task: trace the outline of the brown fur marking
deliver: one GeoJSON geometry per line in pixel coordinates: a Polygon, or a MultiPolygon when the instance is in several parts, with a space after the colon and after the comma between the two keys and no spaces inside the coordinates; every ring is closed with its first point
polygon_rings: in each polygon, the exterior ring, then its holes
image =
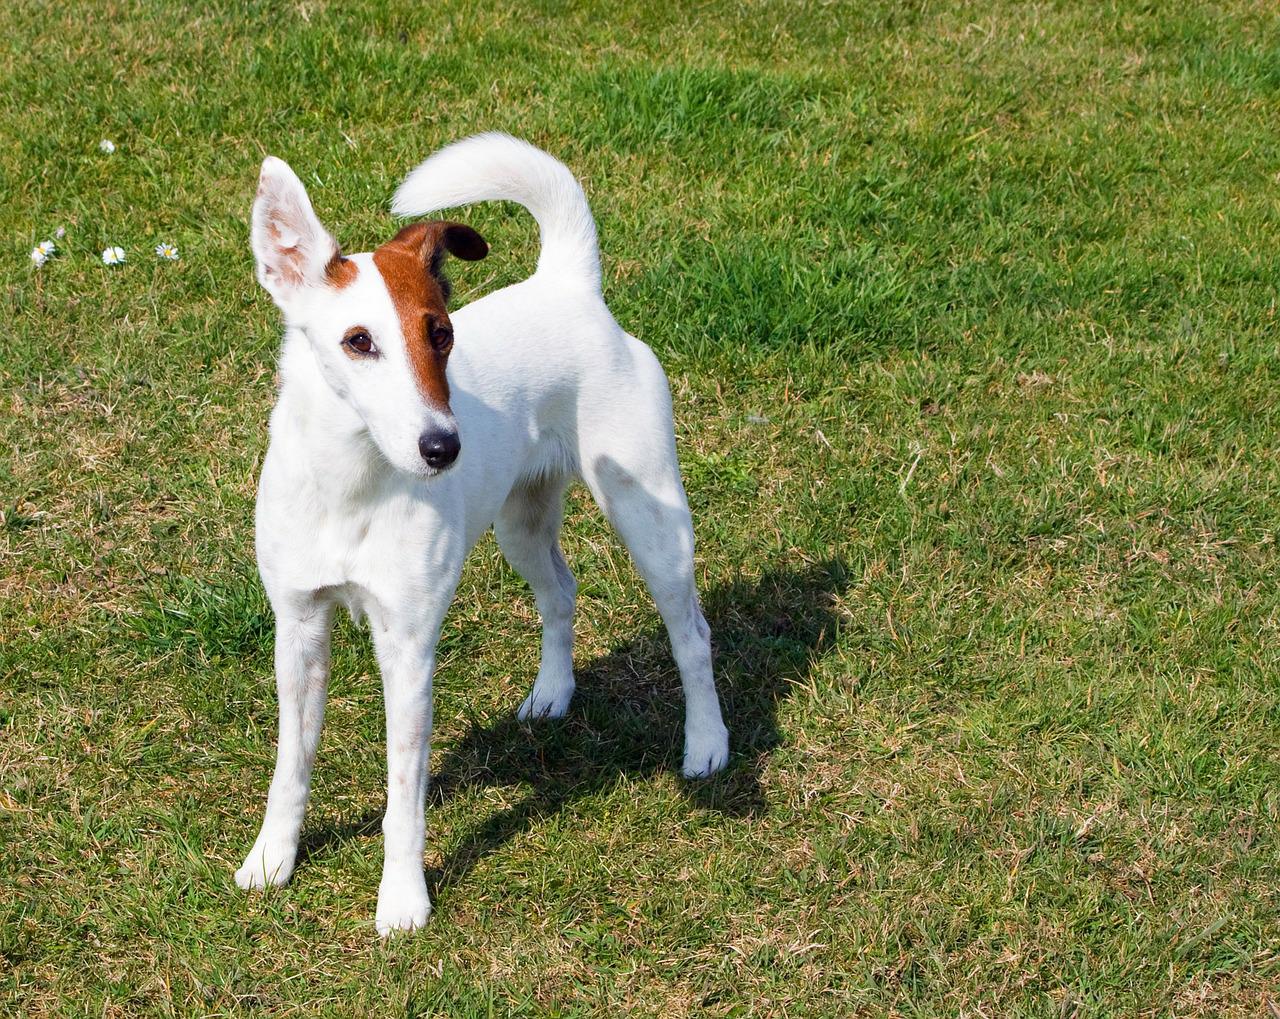
{"type": "Polygon", "coordinates": [[[400,320],[410,366],[422,394],[429,404],[448,410],[449,392],[445,371],[448,354],[432,349],[429,337],[433,325],[449,325],[445,294],[432,268],[442,243],[443,223],[427,222],[406,226],[391,240],[373,251],[373,259],[387,287],[400,320]]]}
{"type": "Polygon", "coordinates": [[[343,256],[339,250],[335,249],[334,253],[325,267],[325,278],[327,283],[335,289],[342,289],[354,281],[358,273],[356,264],[343,256]]]}

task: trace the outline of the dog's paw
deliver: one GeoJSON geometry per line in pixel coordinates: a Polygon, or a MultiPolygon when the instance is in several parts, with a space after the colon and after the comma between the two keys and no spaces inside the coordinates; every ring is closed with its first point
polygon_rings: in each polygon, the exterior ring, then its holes
{"type": "Polygon", "coordinates": [[[568,679],[552,680],[539,676],[530,693],[517,710],[517,719],[522,722],[540,719],[550,719],[561,718],[566,714],[575,689],[575,683],[571,675],[568,679]]]}
{"type": "Polygon", "coordinates": [[[728,761],[729,754],[727,729],[720,725],[719,729],[698,733],[688,733],[686,737],[683,766],[682,770],[685,777],[691,779],[706,778],[723,769],[728,761]]]}
{"type": "Polygon", "coordinates": [[[379,936],[385,938],[397,932],[405,932],[424,927],[431,911],[431,905],[423,875],[419,874],[400,878],[384,877],[380,885],[375,921],[379,936]]]}
{"type": "Polygon", "coordinates": [[[235,873],[236,884],[241,888],[247,890],[284,885],[290,878],[295,864],[296,850],[295,845],[258,841],[246,857],[242,865],[235,873]]]}

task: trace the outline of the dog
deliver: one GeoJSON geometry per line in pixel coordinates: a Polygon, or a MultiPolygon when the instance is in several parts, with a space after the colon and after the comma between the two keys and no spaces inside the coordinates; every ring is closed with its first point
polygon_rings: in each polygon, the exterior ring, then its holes
{"type": "Polygon", "coordinates": [[[304,186],[287,164],[269,155],[262,166],[250,227],[257,278],[279,307],[284,324],[279,387],[256,503],[256,549],[260,574],[275,617],[275,670],[280,714],[278,752],[261,831],[234,879],[244,890],[284,884],[292,875],[325,706],[333,613],[340,605],[369,623],[385,694],[388,788],[383,826],[385,854],[375,916],[380,936],[423,926],[431,909],[423,868],[433,669],[439,632],[469,551],[491,525],[507,560],[532,588],[542,623],[541,663],[531,690],[517,710],[521,721],[564,716],[574,691],[572,644],[576,584],[559,547],[565,488],[580,478],[626,545],[659,610],[671,641],[685,696],[684,776],[711,776],[728,761],[728,737],[713,679],[710,635],[695,588],[692,521],[678,465],[668,382],[653,352],[617,324],[602,299],[597,231],[582,188],[565,165],[532,145],[503,134],[483,134],[444,147],[411,172],[394,195],[392,213],[409,218],[488,199],[519,202],[538,220],[541,243],[535,274],[449,314],[445,256],[473,261],[486,257],[488,244],[473,228],[452,221],[416,221],[371,253],[345,255],[316,216],[304,186]]]}

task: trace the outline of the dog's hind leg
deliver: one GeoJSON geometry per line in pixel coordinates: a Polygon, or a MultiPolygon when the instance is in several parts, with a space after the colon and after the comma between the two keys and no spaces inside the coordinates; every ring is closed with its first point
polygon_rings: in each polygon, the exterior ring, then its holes
{"type": "Polygon", "coordinates": [[[274,605],[276,615],[275,666],[279,706],[279,727],[277,760],[268,795],[266,814],[258,837],[235,876],[236,884],[245,889],[285,884],[290,878],[295,863],[297,846],[310,789],[310,780],[324,716],[330,660],[330,635],[333,604],[309,596],[296,602],[286,601],[274,605]]]}
{"type": "Polygon", "coordinates": [[[495,523],[495,534],[508,563],[526,580],[533,592],[543,625],[540,669],[532,689],[517,711],[519,720],[562,717],[567,710],[575,688],[572,664],[573,623],[577,583],[566,564],[559,545],[559,535],[563,513],[564,478],[553,478],[517,487],[508,498],[495,523]]]}
{"type": "MultiPolygon", "coordinates": [[[[709,629],[700,608],[694,575],[692,522],[675,455],[674,436],[665,384],[655,380],[646,399],[625,402],[610,411],[611,421],[596,423],[582,434],[580,460],[583,476],[595,499],[625,543],[656,604],[668,632],[682,682],[686,706],[683,771],[687,778],[704,777],[719,771],[728,761],[728,738],[714,684],[709,629]]],[[[652,373],[660,371],[646,349],[652,373]]]]}

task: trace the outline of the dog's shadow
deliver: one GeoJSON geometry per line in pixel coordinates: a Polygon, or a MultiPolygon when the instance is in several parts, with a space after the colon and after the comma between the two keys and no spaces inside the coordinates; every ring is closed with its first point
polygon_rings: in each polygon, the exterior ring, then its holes
{"type": "MultiPolygon", "coordinates": [[[[683,738],[683,699],[665,630],[658,626],[632,639],[619,649],[576,669],[577,693],[565,719],[519,723],[511,713],[496,721],[474,720],[460,741],[448,747],[432,778],[429,806],[438,807],[463,792],[489,786],[526,788],[518,802],[479,822],[426,878],[433,897],[463,879],[475,864],[513,838],[576,801],[610,789],[625,777],[629,782],[680,767],[683,738]]],[[[730,733],[731,760],[727,770],[711,779],[681,784],[686,796],[699,807],[731,815],[750,815],[766,807],[759,776],[770,752],[781,741],[776,712],[795,686],[806,684],[813,665],[836,638],[835,598],[847,585],[843,562],[831,560],[803,566],[770,570],[758,578],[732,581],[703,592],[703,608],[712,633],[717,684],[730,733]]],[[[314,856],[334,841],[378,832],[380,815],[372,814],[354,823],[318,830],[303,839],[300,857],[314,856]]]]}

